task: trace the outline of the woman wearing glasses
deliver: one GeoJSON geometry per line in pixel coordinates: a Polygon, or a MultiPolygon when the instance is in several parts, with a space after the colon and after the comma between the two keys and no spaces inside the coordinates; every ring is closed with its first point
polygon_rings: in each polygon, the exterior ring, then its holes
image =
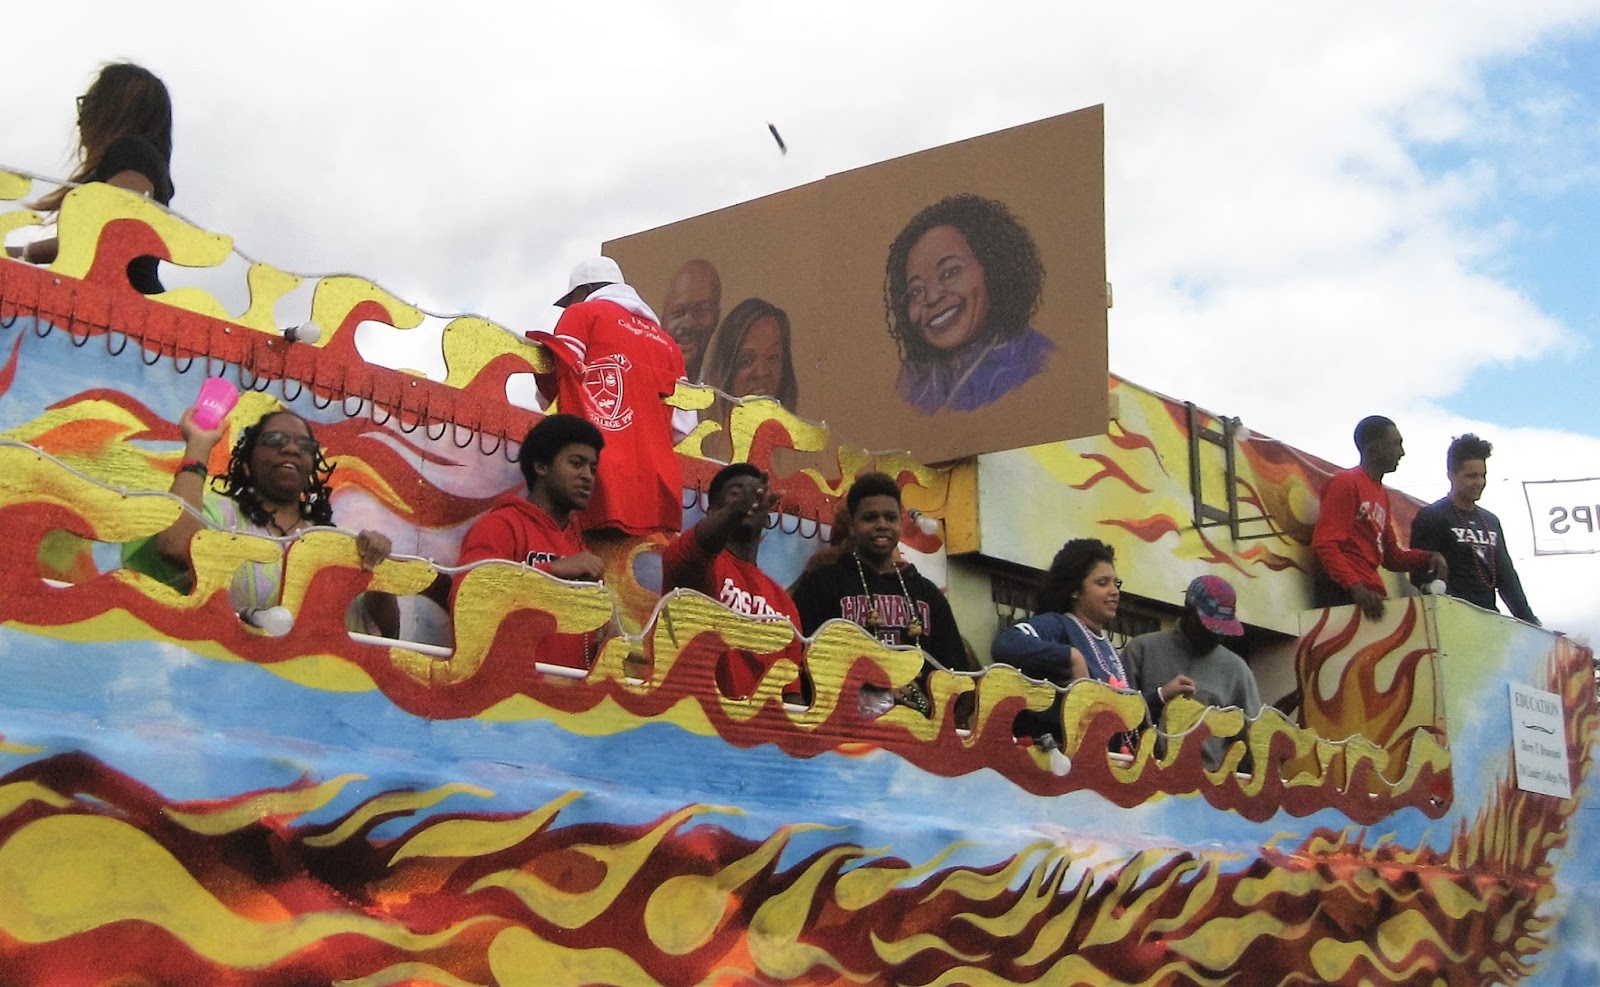
{"type": "MultiPolygon", "coordinates": [[[[1067,542],[1054,558],[1040,592],[1036,615],[999,633],[990,649],[994,662],[1013,665],[1026,675],[1065,687],[1078,679],[1091,678],[1117,688],[1129,689],[1129,680],[1119,653],[1110,640],[1109,626],[1117,615],[1121,582],[1116,573],[1113,547],[1096,539],[1075,539],[1067,542]]],[[[1018,720],[1023,732],[1037,736],[1058,731],[1059,701],[1052,711],[1052,722],[1041,722],[1037,714],[1024,713],[1018,720]]],[[[1111,749],[1131,754],[1137,743],[1137,734],[1129,732],[1114,736],[1111,749]]]]}
{"type": "MultiPolygon", "coordinates": [[[[227,424],[208,430],[194,423],[192,408],[185,410],[178,424],[187,448],[170,490],[200,512],[206,523],[187,511],[147,544],[130,552],[127,564],[185,590],[191,578],[190,539],[204,526],[280,539],[294,536],[309,528],[334,524],[328,479],[332,471],[307,421],[287,410],[270,412],[241,432],[234,446],[227,470],[207,488],[207,463],[227,424]]],[[[236,573],[230,588],[234,608],[241,613],[276,606],[281,594],[282,564],[247,564],[236,573]]],[[[398,604],[389,593],[364,593],[345,620],[349,629],[395,637],[398,629],[398,604]]],[[[377,531],[361,531],[355,541],[362,567],[368,571],[390,554],[391,540],[377,531]]]]}
{"type": "MultiPolygon", "coordinates": [[[[73,183],[105,182],[151,198],[164,206],[170,203],[174,190],[169,171],[172,149],[172,107],[167,88],[161,79],[146,69],[130,63],[106,64],[85,93],[77,98],[78,166],[69,180],[73,183]]],[[[133,288],[148,295],[164,290],[157,276],[157,258],[146,256],[134,258],[127,271],[133,288]]],[[[54,237],[6,249],[25,261],[44,264],[54,262],[58,249],[57,241],[54,237]]],[[[51,213],[58,211],[70,188],[64,185],[32,204],[34,208],[51,213]]]]}

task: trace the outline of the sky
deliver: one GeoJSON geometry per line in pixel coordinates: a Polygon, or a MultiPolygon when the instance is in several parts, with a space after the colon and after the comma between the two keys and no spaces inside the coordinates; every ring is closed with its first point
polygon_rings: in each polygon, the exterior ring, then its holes
{"type": "MultiPolygon", "coordinates": [[[[44,174],[67,174],[74,101],[104,60],[135,59],[165,78],[175,98],[174,209],[202,226],[231,234],[243,253],[301,274],[356,272],[434,313],[476,312],[517,330],[549,327],[570,266],[604,241],[886,159],[1096,104],[1105,104],[1111,370],[1342,464],[1354,465],[1351,427],[1369,412],[1399,421],[1409,454],[1390,484],[1428,501],[1445,494],[1443,451],[1451,436],[1473,430],[1495,442],[1484,505],[1500,514],[1534,608],[1548,625],[1600,640],[1600,555],[1534,557],[1521,481],[1600,477],[1600,413],[1592,396],[1600,355],[1600,0],[1380,3],[1044,4],[715,2],[576,4],[275,3],[269,8],[158,2],[131,20],[122,6],[88,0],[56,15],[50,42],[10,44],[0,163],[44,174]],[[765,126],[779,126],[790,150],[780,155],[765,126]]],[[[439,373],[422,352],[400,362],[439,373]]]]}

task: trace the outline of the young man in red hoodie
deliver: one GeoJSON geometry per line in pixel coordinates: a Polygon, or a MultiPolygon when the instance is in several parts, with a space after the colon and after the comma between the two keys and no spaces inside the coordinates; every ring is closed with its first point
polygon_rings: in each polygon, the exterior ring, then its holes
{"type": "Polygon", "coordinates": [[[1380,564],[1391,571],[1426,572],[1433,578],[1446,579],[1448,568],[1441,554],[1402,547],[1391,513],[1388,491],[1382,486],[1382,478],[1395,470],[1404,454],[1403,440],[1395,422],[1383,416],[1369,416],[1357,424],[1353,438],[1360,454],[1360,465],[1334,475],[1324,490],[1311,544],[1318,567],[1314,591],[1314,606],[1325,607],[1355,603],[1369,620],[1381,619],[1388,590],[1378,570],[1380,564]]]}
{"type": "MultiPolygon", "coordinates": [[[[472,524],[463,542],[458,564],[463,566],[483,560],[496,559],[518,562],[567,580],[598,582],[605,574],[602,560],[588,550],[574,515],[587,505],[594,489],[599,459],[605,440],[596,425],[571,414],[551,414],[535,425],[525,437],[519,455],[519,465],[527,484],[527,497],[509,498],[472,524]]],[[[563,634],[546,637],[536,657],[541,661],[587,668],[594,643],[587,634],[563,634]]]]}

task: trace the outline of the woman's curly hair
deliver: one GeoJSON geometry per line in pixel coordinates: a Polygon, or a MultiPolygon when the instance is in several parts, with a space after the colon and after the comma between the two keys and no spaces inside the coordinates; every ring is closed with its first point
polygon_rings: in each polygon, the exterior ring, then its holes
{"type": "MultiPolygon", "coordinates": [[[[213,488],[234,500],[252,523],[265,528],[272,518],[257,497],[248,467],[267,421],[282,415],[299,416],[285,409],[267,412],[252,425],[242,430],[232,450],[227,472],[213,480],[213,488]]],[[[334,467],[323,456],[320,446],[313,460],[309,483],[301,495],[299,506],[300,517],[317,525],[332,525],[331,489],[328,482],[334,467]]],[[[311,436],[315,438],[310,423],[301,418],[311,436]]]]}
{"type": "Polygon", "coordinates": [[[906,304],[907,278],[906,267],[910,251],[929,229],[949,225],[961,233],[984,271],[990,310],[981,331],[1002,340],[1022,335],[1040,304],[1045,271],[1034,239],[1002,202],[966,193],[950,196],[918,212],[890,245],[886,266],[884,292],[887,325],[903,362],[922,366],[934,360],[938,352],[911,323],[906,304]]]}
{"type": "Polygon", "coordinates": [[[1074,599],[1081,591],[1083,584],[1098,563],[1115,563],[1115,555],[1113,546],[1096,539],[1081,538],[1069,540],[1055,556],[1038,593],[1036,603],[1038,612],[1071,613],[1074,599]]]}

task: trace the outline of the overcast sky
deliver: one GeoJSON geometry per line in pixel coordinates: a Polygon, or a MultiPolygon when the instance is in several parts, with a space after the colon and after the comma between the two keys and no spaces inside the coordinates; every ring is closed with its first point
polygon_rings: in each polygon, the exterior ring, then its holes
{"type": "Polygon", "coordinates": [[[1452,435],[1473,429],[1496,443],[1485,505],[1501,514],[1533,605],[1549,625],[1600,637],[1600,556],[1534,557],[1520,480],[1600,476],[1600,276],[1600,0],[1378,3],[771,3],[449,4],[396,3],[146,4],[132,17],[126,5],[84,0],[8,52],[0,163],[62,175],[73,137],[73,100],[104,60],[135,59],[164,77],[175,99],[174,208],[203,226],[232,234],[243,252],[297,273],[357,272],[436,313],[473,311],[520,330],[552,325],[568,268],[603,241],[874,162],[1097,103],[1105,103],[1112,370],[1341,463],[1354,464],[1350,428],[1368,412],[1399,421],[1411,453],[1391,483],[1428,501],[1444,494],[1443,449],[1452,435]],[[765,122],[781,128],[790,153],[779,155],[765,122]]]}

